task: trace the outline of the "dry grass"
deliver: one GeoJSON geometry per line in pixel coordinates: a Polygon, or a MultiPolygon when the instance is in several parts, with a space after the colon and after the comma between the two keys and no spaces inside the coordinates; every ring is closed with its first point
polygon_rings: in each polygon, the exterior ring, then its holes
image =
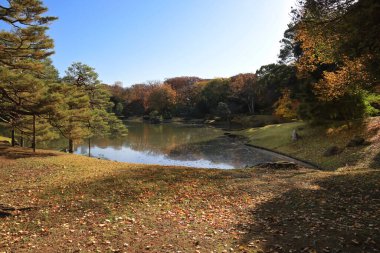
{"type": "Polygon", "coordinates": [[[212,170],[140,165],[114,162],[55,152],[41,151],[34,155],[27,150],[7,147],[0,150],[0,203],[18,207],[37,207],[29,211],[14,211],[11,216],[0,218],[0,252],[180,252],[253,252],[268,251],[319,252],[323,250],[362,251],[369,252],[378,248],[380,198],[379,194],[380,174],[378,170],[357,169],[326,172],[305,169],[277,171],[260,169],[238,170],[212,170]]]}

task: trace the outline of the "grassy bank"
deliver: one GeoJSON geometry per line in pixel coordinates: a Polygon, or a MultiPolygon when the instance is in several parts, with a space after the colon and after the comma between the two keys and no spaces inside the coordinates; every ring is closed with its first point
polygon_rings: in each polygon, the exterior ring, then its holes
{"type": "Polygon", "coordinates": [[[372,251],[380,245],[378,239],[380,224],[379,214],[380,206],[379,198],[380,174],[379,170],[356,169],[327,172],[306,169],[273,171],[268,169],[253,169],[225,171],[138,165],[99,160],[82,156],[40,150],[36,155],[25,149],[0,146],[0,204],[31,209],[9,212],[13,215],[0,217],[0,252],[167,252],[262,252],[287,251],[299,252],[303,250],[318,252],[329,250],[333,252],[372,251]]]}
{"type": "Polygon", "coordinates": [[[7,137],[1,136],[0,134],[0,142],[9,142],[10,144],[11,140],[11,139],[7,137]]]}
{"type": "Polygon", "coordinates": [[[283,123],[284,121],[277,117],[272,115],[234,115],[231,122],[233,124],[239,125],[244,128],[263,127],[261,126],[276,124],[283,123]]]}
{"type": "Polygon", "coordinates": [[[348,165],[353,165],[365,167],[367,166],[374,167],[376,161],[373,161],[380,149],[378,146],[365,145],[354,147],[347,147],[348,142],[356,136],[364,137],[369,144],[375,144],[380,141],[379,135],[376,133],[380,127],[380,117],[369,119],[363,123],[355,123],[349,126],[345,124],[338,124],[327,126],[310,126],[303,122],[298,122],[270,125],[259,128],[252,128],[237,132],[247,137],[250,144],[263,147],[284,153],[305,160],[315,163],[327,169],[336,169],[348,165]],[[343,150],[341,153],[331,156],[324,156],[325,151],[331,146],[336,146],[343,150]],[[296,129],[301,138],[295,142],[291,140],[291,134],[294,129],[296,129]],[[372,159],[372,162],[367,160],[372,159]]]}

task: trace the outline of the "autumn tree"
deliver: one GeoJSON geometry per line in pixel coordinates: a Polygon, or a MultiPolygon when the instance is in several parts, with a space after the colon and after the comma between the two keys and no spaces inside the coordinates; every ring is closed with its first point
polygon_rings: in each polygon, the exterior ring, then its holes
{"type": "Polygon", "coordinates": [[[357,1],[347,0],[343,1],[335,0],[326,1],[322,0],[307,0],[298,2],[298,8],[293,10],[292,36],[287,38],[292,41],[291,45],[298,45],[298,50],[293,47],[293,56],[297,50],[296,64],[299,79],[304,93],[300,111],[310,118],[345,119],[364,117],[367,93],[374,93],[379,79],[380,42],[377,35],[380,31],[379,23],[380,9],[380,3],[375,0],[361,0],[357,1]],[[323,116],[322,111],[327,111],[323,116]]]}
{"type": "Polygon", "coordinates": [[[282,95],[280,98],[274,105],[275,109],[274,114],[279,117],[287,119],[293,119],[297,118],[297,112],[299,104],[299,102],[291,97],[291,92],[289,89],[285,89],[282,91],[282,95]]]}
{"type": "Polygon", "coordinates": [[[150,110],[155,110],[162,114],[169,113],[175,104],[176,100],[176,94],[174,90],[168,85],[162,84],[163,85],[158,85],[154,87],[152,91],[150,93],[148,99],[148,106],[150,110]]]}
{"type": "Polygon", "coordinates": [[[149,95],[156,85],[157,84],[135,84],[130,87],[126,90],[127,96],[127,103],[125,107],[125,110],[129,113],[127,114],[138,115],[143,115],[148,109],[148,99],[149,95]]]}
{"type": "Polygon", "coordinates": [[[253,114],[255,113],[255,109],[259,98],[262,94],[263,92],[262,86],[259,85],[257,81],[257,77],[255,74],[249,73],[245,73],[247,74],[240,74],[231,78],[231,87],[233,94],[237,97],[242,99],[247,106],[249,111],[249,113],[253,114]]]}
{"type": "Polygon", "coordinates": [[[170,85],[171,88],[177,92],[187,88],[185,87],[187,87],[191,86],[198,82],[202,80],[202,79],[198,77],[186,76],[181,76],[183,77],[178,77],[170,78],[166,79],[165,82],[166,84],[170,85]]]}
{"type": "Polygon", "coordinates": [[[276,103],[281,96],[284,89],[289,90],[293,95],[299,93],[298,81],[296,75],[296,69],[293,65],[277,64],[269,64],[260,67],[256,72],[257,79],[257,83],[258,87],[261,87],[261,95],[257,98],[261,108],[265,109],[266,111],[270,113],[272,112],[273,104],[276,103]]]}
{"type": "Polygon", "coordinates": [[[227,79],[217,78],[219,79],[213,79],[209,81],[204,81],[202,85],[202,81],[198,86],[204,86],[202,88],[201,95],[201,99],[200,103],[204,103],[204,110],[207,112],[215,112],[219,102],[221,102],[226,101],[231,92],[230,85],[230,81],[231,80],[227,79]]]}
{"type": "Polygon", "coordinates": [[[175,107],[175,112],[179,115],[184,116],[188,116],[193,113],[195,108],[195,104],[197,103],[195,95],[196,95],[197,91],[196,83],[201,81],[202,79],[198,77],[185,76],[181,77],[177,77],[171,78],[165,80],[165,84],[169,85],[175,92],[177,100],[175,107]]]}

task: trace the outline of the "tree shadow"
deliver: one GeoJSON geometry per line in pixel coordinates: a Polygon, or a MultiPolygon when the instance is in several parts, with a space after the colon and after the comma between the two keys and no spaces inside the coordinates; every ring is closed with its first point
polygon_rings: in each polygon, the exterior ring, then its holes
{"type": "Polygon", "coordinates": [[[37,152],[33,152],[32,149],[23,148],[19,147],[12,147],[8,145],[4,144],[0,145],[0,157],[11,159],[29,158],[32,157],[43,157],[56,156],[60,154],[58,154],[50,151],[42,150],[38,150],[37,152]]]}
{"type": "Polygon", "coordinates": [[[380,151],[379,153],[375,155],[370,165],[370,168],[377,169],[375,168],[379,169],[380,167],[380,151]]]}
{"type": "Polygon", "coordinates": [[[332,176],[317,182],[317,187],[312,189],[293,189],[278,197],[263,204],[251,211],[251,220],[249,224],[239,224],[239,228],[247,233],[240,240],[240,245],[245,245],[246,249],[260,248],[266,252],[376,252],[380,249],[380,171],[375,171],[361,173],[354,173],[347,175],[332,176]]]}

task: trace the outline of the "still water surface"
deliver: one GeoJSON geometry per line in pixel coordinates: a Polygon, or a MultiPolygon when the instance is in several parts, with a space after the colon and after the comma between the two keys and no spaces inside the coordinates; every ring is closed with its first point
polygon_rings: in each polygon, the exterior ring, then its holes
{"type": "MultiPolygon", "coordinates": [[[[101,138],[92,140],[91,153],[92,156],[118,161],[134,163],[186,166],[204,168],[218,168],[229,169],[235,167],[231,164],[216,161],[212,161],[206,154],[188,154],[183,157],[179,157],[172,154],[177,149],[184,146],[211,140],[221,135],[222,131],[218,129],[209,127],[202,127],[191,125],[178,124],[174,123],[156,125],[152,124],[135,122],[127,122],[128,135],[124,137],[114,138],[101,138]]],[[[84,143],[76,148],[75,153],[84,155],[88,154],[88,145],[84,143]]],[[[183,152],[187,152],[185,149],[183,152]]]]}
{"type": "MultiPolygon", "coordinates": [[[[186,166],[202,168],[217,168],[224,169],[241,168],[247,165],[253,165],[262,162],[275,161],[279,159],[246,146],[243,142],[223,135],[224,131],[211,127],[172,123],[155,125],[137,122],[127,122],[128,135],[124,137],[114,138],[93,138],[91,148],[91,156],[112,160],[133,163],[186,166]]],[[[77,154],[88,155],[88,144],[85,142],[76,146],[75,153],[77,154]]],[[[55,148],[63,148],[66,143],[61,143],[59,147],[55,144],[49,144],[55,146],[55,148]]]]}

